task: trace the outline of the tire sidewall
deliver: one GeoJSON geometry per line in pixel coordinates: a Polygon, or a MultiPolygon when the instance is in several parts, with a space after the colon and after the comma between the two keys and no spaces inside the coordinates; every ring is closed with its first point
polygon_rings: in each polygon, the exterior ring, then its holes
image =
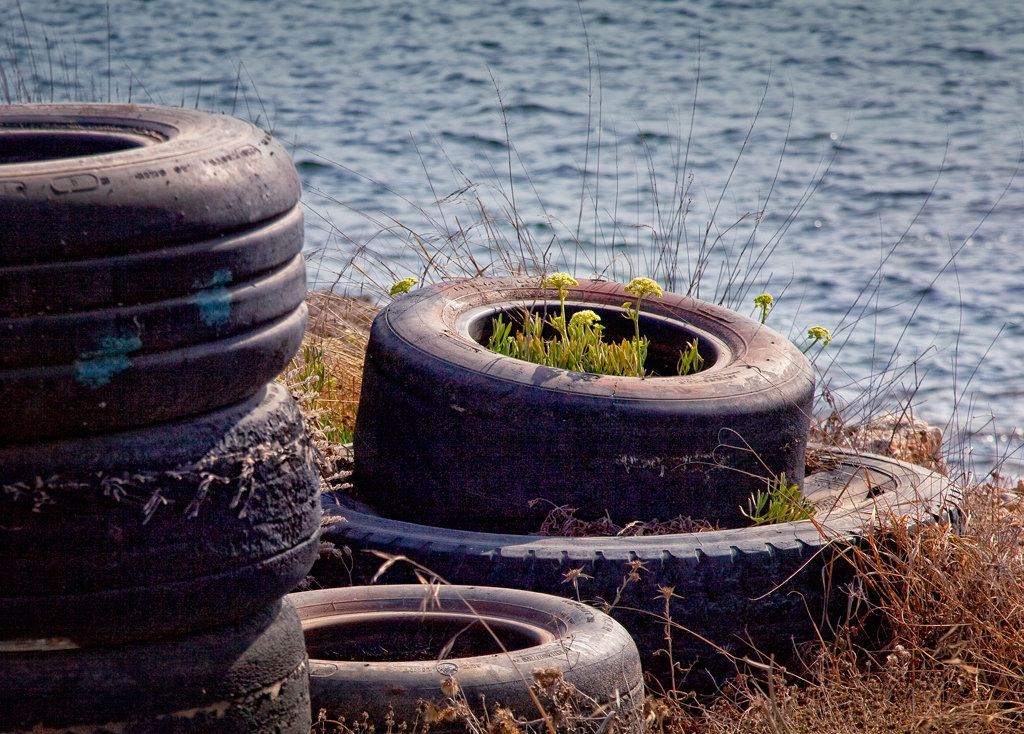
{"type": "MultiPolygon", "coordinates": [[[[563,598],[521,590],[497,587],[398,585],[325,589],[288,595],[304,623],[351,619],[359,615],[386,612],[416,618],[425,611],[509,621],[542,630],[553,640],[503,653],[454,658],[372,663],[311,658],[311,694],[314,708],[325,707],[331,716],[352,716],[366,709],[382,717],[390,706],[397,720],[414,721],[419,700],[428,701],[443,709],[445,703],[440,684],[444,678],[453,678],[475,712],[499,703],[530,719],[540,717],[528,689],[536,670],[557,671],[582,694],[599,703],[619,702],[624,712],[639,708],[643,700],[643,683],[638,650],[627,632],[608,616],[591,607],[563,598]]],[[[380,631],[383,644],[388,645],[387,628],[380,631]]]]}
{"type": "Polygon", "coordinates": [[[286,151],[273,137],[251,124],[232,117],[195,110],[143,105],[54,103],[4,106],[0,111],[0,130],[20,127],[111,130],[136,133],[154,144],[96,155],[0,165],[0,219],[7,224],[0,233],[0,265],[110,255],[232,231],[274,217],[292,208],[300,198],[299,177],[286,151]]]}
{"type": "MultiPolygon", "coordinates": [[[[736,660],[748,655],[773,655],[780,664],[791,658],[795,644],[816,639],[826,620],[838,620],[846,611],[846,585],[852,578],[852,565],[843,559],[844,552],[885,518],[895,516],[911,523],[944,522],[954,517],[956,496],[948,479],[922,468],[889,458],[832,449],[842,462],[836,469],[811,475],[804,490],[823,507],[814,520],[686,534],[634,537],[551,537],[477,532],[392,520],[357,509],[337,493],[324,494],[325,524],[323,540],[355,551],[355,566],[334,582],[368,583],[382,564],[378,554],[407,557],[453,583],[502,585],[612,604],[611,615],[630,631],[638,645],[645,669],[667,680],[667,667],[673,660],[688,671],[679,682],[700,690],[711,690],[736,671],[736,660]],[[673,622],[671,659],[665,653],[666,612],[673,622]]],[[[396,563],[384,578],[396,583],[412,580],[409,570],[396,563]]]]}

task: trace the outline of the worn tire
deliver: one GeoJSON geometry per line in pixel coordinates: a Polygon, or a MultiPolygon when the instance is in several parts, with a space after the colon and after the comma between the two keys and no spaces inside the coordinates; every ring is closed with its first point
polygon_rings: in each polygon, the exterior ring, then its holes
{"type": "Polygon", "coordinates": [[[303,214],[299,205],[284,214],[244,230],[130,254],[18,265],[0,266],[0,317],[12,318],[130,306],[181,297],[211,287],[226,287],[251,280],[286,263],[301,252],[303,241],[303,214]]]}
{"type": "Polygon", "coordinates": [[[298,174],[283,147],[255,125],[227,116],[167,107],[106,104],[30,104],[0,106],[0,337],[4,345],[0,366],[0,403],[6,407],[0,426],[0,444],[54,439],[128,429],[202,413],[245,399],[288,365],[304,334],[305,315],[298,174]]]}
{"type": "Polygon", "coordinates": [[[191,635],[112,647],[65,649],[51,643],[30,647],[0,643],[0,667],[4,672],[5,697],[0,712],[0,728],[5,732],[73,731],[77,733],[174,734],[217,732],[240,734],[308,734],[311,723],[307,661],[300,623],[292,605],[279,600],[238,622],[191,635]]]}
{"type": "Polygon", "coordinates": [[[3,583],[0,588],[0,638],[65,637],[80,645],[122,642],[190,632],[241,618],[291,590],[306,575],[317,554],[320,515],[319,480],[299,410],[284,387],[272,383],[247,400],[212,413],[135,430],[83,438],[0,447],[0,556],[3,560],[3,583]]]}
{"type": "Polygon", "coordinates": [[[193,242],[239,231],[291,210],[299,201],[300,181],[286,150],[268,134],[249,123],[228,116],[178,108],[136,105],[63,103],[0,106],[0,237],[0,266],[115,256],[161,249],[172,243],[193,242]]]}
{"type": "Polygon", "coordinates": [[[307,308],[303,302],[293,310],[250,331],[164,351],[135,354],[136,340],[115,338],[77,360],[63,364],[0,369],[0,404],[5,405],[5,420],[0,423],[0,443],[39,441],[123,430],[191,416],[237,402],[253,394],[287,366],[300,345],[305,331],[307,308]]]}
{"type": "MultiPolygon", "coordinates": [[[[737,507],[771,475],[785,474],[792,482],[801,483],[813,392],[813,372],[807,359],[785,338],[761,324],[720,307],[675,294],[644,299],[640,330],[652,338],[648,364],[671,370],[685,341],[697,336],[707,365],[694,375],[644,378],[603,376],[545,367],[496,354],[485,347],[493,315],[515,315],[517,308],[557,308],[557,295],[531,278],[480,278],[425,287],[395,300],[374,319],[367,350],[355,434],[355,470],[361,490],[399,519],[414,521],[427,515],[445,526],[523,533],[538,527],[549,505],[527,506],[535,497],[576,507],[582,517],[610,516],[621,523],[639,516],[669,520],[681,514],[729,523],[742,522],[737,507]]],[[[631,333],[621,305],[634,299],[617,283],[585,280],[568,290],[567,313],[587,307],[601,313],[607,336],[616,340],[631,333]]]]}
{"type": "Polygon", "coordinates": [[[49,314],[16,318],[0,318],[0,338],[6,347],[0,357],[0,369],[73,364],[101,350],[106,343],[137,340],[137,349],[131,352],[132,357],[157,352],[164,352],[246,333],[257,333],[266,324],[288,315],[304,303],[306,288],[305,260],[297,254],[288,263],[248,281],[193,290],[179,297],[136,305],[60,314],[49,314]]]}
{"type": "MultiPolygon", "coordinates": [[[[672,632],[672,659],[689,672],[678,682],[697,689],[711,689],[737,668],[716,646],[739,659],[748,654],[773,655],[778,662],[791,658],[794,644],[814,640],[829,611],[845,609],[844,583],[852,574],[849,563],[834,562],[843,548],[889,512],[926,522],[952,511],[949,481],[923,468],[883,457],[836,450],[840,465],[807,477],[804,493],[821,508],[815,520],[687,534],[637,537],[545,537],[475,532],[397,521],[356,509],[337,492],[324,495],[325,523],[322,539],[354,551],[355,566],[351,571],[318,563],[313,572],[323,584],[368,583],[382,562],[369,551],[408,557],[453,583],[509,586],[559,595],[574,595],[616,603],[610,613],[629,630],[637,642],[645,669],[667,679],[667,656],[655,653],[666,648],[664,620],[666,609],[678,627],[672,632]],[[672,589],[670,602],[661,593],[672,589]]],[[[398,563],[384,577],[395,583],[413,580],[408,564],[398,563]]]]}
{"type": "MultiPolygon", "coordinates": [[[[414,724],[420,700],[442,709],[446,706],[441,681],[453,677],[475,713],[481,717],[498,703],[526,721],[541,718],[527,688],[535,671],[556,671],[592,704],[618,709],[620,718],[635,715],[643,701],[643,678],[636,645],[622,626],[594,608],[558,597],[505,588],[449,586],[432,587],[418,584],[323,589],[289,595],[302,621],[310,663],[310,688],[313,710],[326,709],[329,716],[354,720],[364,711],[379,725],[392,708],[395,720],[414,724]],[[500,638],[508,654],[490,637],[492,632],[500,638]],[[441,651],[451,641],[453,650],[441,651]]],[[[465,728],[463,722],[431,723],[431,731],[465,728]]]]}

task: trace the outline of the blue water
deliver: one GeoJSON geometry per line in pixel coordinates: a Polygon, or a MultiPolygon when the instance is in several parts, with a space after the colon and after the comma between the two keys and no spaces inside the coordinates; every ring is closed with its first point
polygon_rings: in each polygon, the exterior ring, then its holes
{"type": "Polygon", "coordinates": [[[1024,301],[1021,297],[1024,129],[1024,14],[1017,0],[727,1],[612,0],[476,2],[445,0],[334,2],[306,0],[24,0],[0,6],[7,89],[24,79],[23,98],[113,100],[194,106],[253,119],[288,143],[304,181],[311,278],[321,286],[371,293],[408,274],[421,276],[422,252],[468,252],[491,273],[502,270],[485,244],[489,236],[575,274],[648,275],[701,296],[752,314],[752,296],[768,289],[778,303],[768,322],[797,341],[810,324],[832,328],[837,340],[815,358],[823,380],[854,417],[873,411],[905,409],[944,428],[953,446],[969,448],[980,472],[1005,459],[1011,473],[1024,470],[1018,448],[1024,421],[1024,301]],[[367,278],[350,268],[353,257],[367,278]]]}

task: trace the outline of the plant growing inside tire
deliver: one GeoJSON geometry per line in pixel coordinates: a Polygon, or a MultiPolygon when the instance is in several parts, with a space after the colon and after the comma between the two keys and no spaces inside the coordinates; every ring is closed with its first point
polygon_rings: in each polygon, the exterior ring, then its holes
{"type": "MultiPolygon", "coordinates": [[[[645,295],[663,296],[662,288],[650,278],[634,278],[623,290],[636,298],[635,304],[628,301],[622,304],[624,316],[633,323],[633,335],[616,343],[603,341],[604,326],[599,315],[590,309],[579,310],[566,320],[565,300],[569,293],[568,286],[579,286],[578,282],[566,273],[554,273],[543,280],[544,288],[558,288],[560,312],[546,319],[525,309],[521,315],[522,328],[513,335],[513,325],[500,314],[492,320],[492,333],[487,347],[500,354],[537,364],[582,372],[615,376],[646,377],[645,365],[650,339],[640,333],[640,305],[645,295]],[[556,333],[550,337],[544,337],[545,326],[556,333]]],[[[680,352],[676,367],[676,374],[684,375],[699,371],[704,363],[696,336],[680,352]]]]}
{"type": "Polygon", "coordinates": [[[527,503],[537,497],[577,508],[581,517],[600,517],[608,510],[616,523],[690,516],[708,519],[724,527],[748,523],[739,509],[770,478],[785,474],[792,484],[801,486],[814,383],[810,362],[789,340],[761,323],[719,306],[669,292],[658,298],[617,283],[582,279],[558,284],[558,299],[539,277],[453,280],[404,293],[381,311],[371,327],[354,438],[354,484],[368,502],[387,509],[394,519],[418,520],[429,512],[439,523],[461,528],[526,533],[539,528],[546,512],[527,503]],[[526,361],[489,350],[498,317],[523,329],[524,312],[545,321],[544,336],[560,344],[553,351],[565,354],[561,332],[602,325],[602,341],[612,344],[641,337],[648,339],[643,379],[526,361]],[[680,352],[693,343],[704,362],[700,370],[683,376],[677,370],[680,352]]]}

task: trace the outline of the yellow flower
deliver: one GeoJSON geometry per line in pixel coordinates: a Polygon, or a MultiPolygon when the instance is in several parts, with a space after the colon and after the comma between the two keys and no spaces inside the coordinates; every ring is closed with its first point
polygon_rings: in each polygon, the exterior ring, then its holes
{"type": "Polygon", "coordinates": [[[760,309],[761,313],[760,320],[763,325],[766,321],[767,316],[772,307],[773,299],[771,295],[767,293],[763,293],[754,298],[754,303],[756,307],[760,309]]]}
{"type": "Polygon", "coordinates": [[[623,289],[628,293],[637,297],[642,297],[648,294],[653,294],[661,297],[663,294],[662,288],[653,280],[649,278],[635,278],[623,289]]]}
{"type": "Polygon", "coordinates": [[[559,297],[562,303],[563,317],[564,315],[564,302],[569,294],[567,287],[571,285],[575,286],[579,284],[574,278],[566,273],[559,272],[550,275],[545,278],[542,284],[543,287],[555,288],[559,288],[559,297]]]}
{"type": "Polygon", "coordinates": [[[572,277],[566,273],[559,272],[547,276],[543,282],[543,287],[564,289],[569,286],[577,286],[578,282],[572,277]]]}
{"type": "Polygon", "coordinates": [[[588,309],[577,312],[570,318],[570,326],[582,325],[593,326],[596,322],[600,321],[600,316],[593,311],[588,309]]]}
{"type": "Polygon", "coordinates": [[[829,344],[832,339],[832,336],[826,328],[819,326],[814,326],[809,328],[807,333],[808,337],[816,342],[821,341],[823,346],[829,344]]]}
{"type": "Polygon", "coordinates": [[[413,277],[408,277],[395,283],[394,283],[389,292],[389,296],[395,296],[401,294],[408,293],[411,288],[419,282],[413,277]]]}

